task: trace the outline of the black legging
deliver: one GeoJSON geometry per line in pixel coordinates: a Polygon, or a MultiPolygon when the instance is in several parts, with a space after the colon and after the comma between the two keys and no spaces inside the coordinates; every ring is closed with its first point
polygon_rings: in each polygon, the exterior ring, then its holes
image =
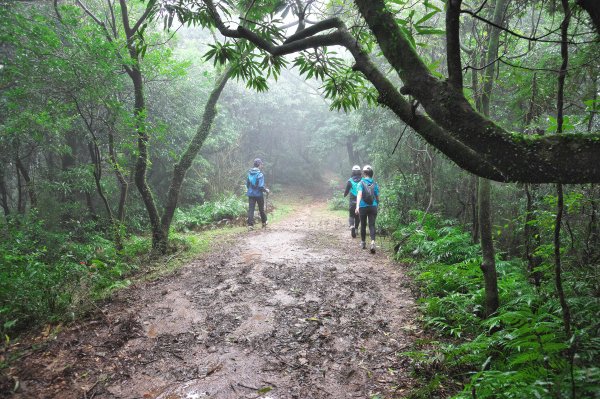
{"type": "Polygon", "coordinates": [[[356,207],[356,200],[353,200],[355,201],[350,200],[349,205],[349,226],[355,225],[353,226],[357,229],[358,229],[360,222],[360,217],[355,213],[356,207]]]}
{"type": "Polygon", "coordinates": [[[359,208],[361,229],[361,241],[364,242],[366,237],[366,232],[367,218],[368,222],[370,236],[371,240],[375,240],[375,222],[377,215],[377,206],[368,206],[359,208]]]}
{"type": "Polygon", "coordinates": [[[261,197],[249,197],[248,222],[249,227],[254,225],[254,215],[255,205],[258,203],[259,212],[261,217],[261,220],[263,224],[267,222],[267,217],[264,208],[264,199],[261,195],[261,197]]]}

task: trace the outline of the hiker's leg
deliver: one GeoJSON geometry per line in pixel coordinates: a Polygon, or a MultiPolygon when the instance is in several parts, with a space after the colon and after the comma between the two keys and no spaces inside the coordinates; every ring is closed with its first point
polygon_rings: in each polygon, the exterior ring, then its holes
{"type": "Polygon", "coordinates": [[[366,209],[369,209],[368,217],[369,231],[371,240],[374,241],[375,239],[375,223],[377,215],[377,207],[375,206],[371,206],[366,209]]]}
{"type": "Polygon", "coordinates": [[[365,242],[366,235],[367,215],[366,208],[361,208],[359,209],[360,215],[360,220],[361,242],[365,242]]]}
{"type": "MultiPolygon", "coordinates": [[[[360,216],[355,214],[353,211],[354,215],[354,223],[355,229],[358,229],[360,224],[360,216]]],[[[356,206],[356,204],[355,203],[354,206],[354,210],[356,206]]]]}
{"type": "Polygon", "coordinates": [[[351,201],[349,203],[349,225],[350,227],[355,226],[355,219],[357,216],[355,215],[355,211],[356,203],[351,201]]]}
{"type": "Polygon", "coordinates": [[[248,218],[248,226],[253,226],[254,224],[254,213],[256,201],[256,198],[254,197],[248,197],[249,201],[248,218]]]}
{"type": "Polygon", "coordinates": [[[257,197],[256,201],[258,202],[259,213],[260,213],[262,224],[266,223],[267,219],[267,216],[265,212],[264,205],[264,197],[257,197]]]}

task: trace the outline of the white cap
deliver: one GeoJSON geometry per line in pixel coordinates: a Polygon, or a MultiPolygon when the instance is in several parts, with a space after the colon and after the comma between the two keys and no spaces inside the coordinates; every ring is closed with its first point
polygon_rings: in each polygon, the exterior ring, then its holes
{"type": "Polygon", "coordinates": [[[355,165],[352,167],[352,171],[360,171],[361,169],[359,165],[355,165]]]}
{"type": "Polygon", "coordinates": [[[363,171],[369,171],[373,170],[371,166],[370,165],[366,165],[363,167],[363,171]]]}

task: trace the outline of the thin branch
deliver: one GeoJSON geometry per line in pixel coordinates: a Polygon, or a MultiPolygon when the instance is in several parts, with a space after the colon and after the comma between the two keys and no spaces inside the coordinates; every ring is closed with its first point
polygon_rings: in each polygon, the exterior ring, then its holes
{"type": "Polygon", "coordinates": [[[405,125],[405,127],[401,133],[401,134],[398,139],[392,152],[391,155],[395,155],[394,154],[402,138],[408,127],[408,125],[405,125]]]}
{"type": "Polygon", "coordinates": [[[131,34],[135,34],[138,30],[140,27],[148,17],[152,11],[153,9],[153,2],[149,1],[147,6],[146,9],[142,15],[131,30],[131,34]]]}
{"type": "Polygon", "coordinates": [[[485,65],[480,67],[476,67],[469,65],[466,66],[461,70],[465,72],[469,70],[470,69],[478,71],[483,70],[499,61],[501,61],[501,58],[505,56],[506,54],[505,52],[504,54],[500,56],[492,61],[485,65]]]}
{"type": "MultiPolygon", "coordinates": [[[[113,43],[117,36],[111,37],[110,33],[107,28],[105,23],[99,20],[80,0],[76,0],[76,4],[83,9],[85,13],[93,19],[96,24],[100,26],[104,32],[106,38],[108,42],[113,43]]],[[[126,73],[131,74],[131,68],[124,62],[122,62],[122,65],[126,72],[126,73]]],[[[115,51],[117,57],[122,61],[122,57],[119,51],[115,51]]],[[[114,32],[116,33],[116,29],[114,32]]]]}
{"type": "Polygon", "coordinates": [[[481,11],[486,4],[488,0],[484,0],[480,6],[475,12],[477,14],[481,11]]]}
{"type": "Polygon", "coordinates": [[[107,0],[107,4],[110,11],[110,17],[111,15],[110,23],[113,33],[114,37],[118,37],[117,28],[116,19],[114,11],[114,0],[107,0]]]}
{"type": "MultiPolygon", "coordinates": [[[[555,73],[559,73],[561,71],[557,69],[545,68],[536,68],[517,65],[509,62],[505,60],[501,57],[497,60],[504,64],[511,67],[532,71],[542,71],[555,73]]],[[[565,70],[567,71],[574,70],[593,64],[597,62],[597,60],[593,60],[586,63],[575,66],[570,67],[565,70]]]]}
{"type": "Polygon", "coordinates": [[[80,6],[88,16],[89,16],[101,27],[102,27],[105,32],[107,39],[112,42],[112,39],[108,31],[104,22],[103,22],[94,15],[80,0],[76,0],[76,4],[80,6]]]}
{"type": "Polygon", "coordinates": [[[183,23],[174,31],[173,32],[169,38],[164,41],[159,43],[148,44],[148,47],[155,47],[162,46],[166,44],[172,40],[175,35],[184,25],[183,23]]]}
{"type": "Polygon", "coordinates": [[[256,1],[257,0],[252,0],[251,4],[248,7],[245,13],[243,18],[239,18],[245,20],[247,18],[248,14],[254,5],[256,1]]]}
{"type": "Polygon", "coordinates": [[[119,0],[121,8],[121,12],[123,24],[128,42],[131,38],[133,36],[132,31],[130,27],[128,11],[127,6],[127,4],[125,0],[119,0]]]}
{"type": "MultiPolygon", "coordinates": [[[[531,41],[559,44],[563,42],[559,40],[544,40],[544,38],[560,30],[560,27],[541,36],[537,37],[533,37],[525,36],[514,31],[510,29],[494,23],[485,18],[481,17],[474,12],[470,10],[463,9],[459,12],[470,15],[475,18],[485,23],[519,38],[531,41]]],[[[589,41],[577,42],[567,41],[567,43],[573,45],[593,43],[600,41],[600,39],[597,39],[589,41]]]]}
{"type": "Polygon", "coordinates": [[[54,0],[53,2],[53,6],[58,19],[61,24],[63,23],[63,21],[62,17],[58,8],[58,0],[54,0]]]}

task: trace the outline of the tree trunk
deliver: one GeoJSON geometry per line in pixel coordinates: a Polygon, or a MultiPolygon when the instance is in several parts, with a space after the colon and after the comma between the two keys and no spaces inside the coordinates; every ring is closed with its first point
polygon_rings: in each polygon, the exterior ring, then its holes
{"type": "Polygon", "coordinates": [[[109,159],[114,173],[120,188],[120,193],[118,209],[117,217],[119,222],[122,224],[124,223],[125,213],[125,205],[128,193],[128,183],[120,169],[117,159],[115,150],[114,145],[114,136],[111,130],[108,133],[109,155],[109,159]]]}
{"type": "Polygon", "coordinates": [[[159,213],[155,203],[153,195],[147,182],[146,177],[148,162],[148,135],[146,131],[145,116],[145,105],[143,89],[143,78],[138,64],[132,68],[130,75],[134,85],[135,105],[134,109],[135,125],[136,132],[138,136],[138,156],[135,168],[135,182],[148,214],[152,231],[152,248],[162,254],[166,253],[167,249],[167,238],[161,228],[159,213]]]}
{"type": "Polygon", "coordinates": [[[486,179],[480,178],[478,194],[479,198],[479,216],[481,235],[481,243],[483,255],[483,260],[481,267],[484,276],[485,298],[485,316],[486,318],[493,314],[499,307],[499,299],[497,283],[497,276],[495,262],[495,258],[492,235],[492,225],[490,207],[490,181],[486,179]]]}
{"type": "Polygon", "coordinates": [[[5,166],[2,162],[0,165],[0,199],[1,205],[3,209],[5,217],[8,218],[10,213],[10,209],[8,203],[8,194],[5,177],[5,166]]]}
{"type": "MultiPolygon", "coordinates": [[[[541,245],[541,238],[539,228],[531,223],[533,219],[535,194],[539,186],[528,183],[524,183],[524,189],[527,199],[524,229],[525,251],[525,257],[527,260],[527,271],[535,286],[540,287],[542,274],[537,268],[542,264],[542,258],[534,254],[535,249],[541,245]]],[[[525,116],[524,124],[526,129],[530,126],[533,121],[537,119],[539,113],[535,104],[538,92],[537,85],[537,74],[533,73],[531,95],[529,101],[529,109],[525,116]]]]}
{"type": "Polygon", "coordinates": [[[479,222],[478,199],[478,177],[473,175],[471,176],[470,193],[470,197],[472,220],[472,226],[471,228],[472,240],[474,243],[478,243],[480,239],[479,234],[479,222]]]}
{"type": "MultiPolygon", "coordinates": [[[[22,188],[21,175],[19,169],[16,165],[16,162],[15,163],[15,168],[17,184],[17,212],[21,215],[25,213],[25,201],[23,197],[23,192],[22,188]]],[[[16,160],[16,156],[15,158],[15,162],[16,160]]]]}
{"type": "Polygon", "coordinates": [[[99,195],[105,208],[108,217],[112,222],[113,218],[113,214],[101,184],[101,161],[99,148],[95,142],[89,142],[88,147],[91,159],[94,167],[93,174],[98,195],[99,195]]]}
{"type": "Polygon", "coordinates": [[[163,215],[161,221],[162,231],[166,241],[168,239],[169,230],[178,201],[178,199],[183,181],[187,172],[202,146],[210,131],[213,122],[217,114],[216,105],[221,94],[232,72],[232,68],[228,67],[221,75],[205,106],[202,122],[198,128],[196,133],[178,163],[174,166],[173,175],[169,189],[163,215]]]}
{"type": "Polygon", "coordinates": [[[528,262],[527,270],[529,275],[533,280],[534,284],[539,287],[541,283],[541,272],[537,268],[542,264],[542,258],[534,254],[535,249],[541,245],[540,233],[538,227],[531,224],[533,212],[534,212],[533,196],[532,191],[535,192],[537,188],[533,185],[525,184],[524,189],[526,194],[527,200],[524,230],[525,248],[525,256],[528,262]],[[531,243],[533,239],[535,243],[531,243]]]}
{"type": "Polygon", "coordinates": [[[84,195],[85,201],[91,218],[94,222],[98,220],[98,215],[96,211],[94,203],[90,192],[85,190],[84,195]]]}
{"type": "Polygon", "coordinates": [[[30,201],[31,208],[37,208],[37,199],[35,191],[33,182],[29,174],[27,169],[18,156],[16,158],[16,165],[25,182],[29,197],[30,201]]]}
{"type": "MultiPolygon", "coordinates": [[[[481,244],[483,255],[483,261],[481,267],[484,275],[485,291],[485,316],[488,317],[496,311],[499,306],[499,296],[497,284],[497,276],[495,260],[495,253],[492,235],[491,206],[490,197],[490,181],[480,177],[479,186],[479,216],[480,224],[481,244]]],[[[494,73],[498,51],[500,30],[492,26],[490,34],[490,39],[488,45],[486,65],[488,66],[484,69],[484,81],[482,91],[481,101],[483,114],[488,118],[490,114],[490,101],[493,88],[494,78],[494,73]]],[[[504,12],[508,0],[497,0],[494,8],[493,21],[496,25],[500,25],[503,19],[504,12]]]]}
{"type": "MultiPolygon", "coordinates": [[[[471,204],[472,224],[471,233],[473,242],[477,244],[480,240],[479,232],[480,234],[479,211],[478,189],[479,185],[479,177],[475,176],[472,176],[470,188],[471,192],[471,204]]],[[[482,95],[480,92],[478,82],[478,70],[474,68],[471,73],[474,98],[477,110],[481,111],[482,107],[482,95]]],[[[477,60],[474,60],[474,64],[477,65],[477,60]]]]}
{"type": "MultiPolygon", "coordinates": [[[[555,221],[554,238],[555,274],[555,281],[557,293],[561,305],[564,325],[567,338],[570,338],[571,332],[570,323],[571,325],[570,309],[567,302],[562,284],[561,271],[561,257],[560,248],[561,244],[560,237],[561,224],[563,215],[563,188],[560,182],[557,186],[557,212],[555,221]]],[[[570,10],[568,0],[562,0],[562,6],[565,17],[561,26],[561,54],[562,62],[558,77],[557,106],[557,134],[562,134],[563,130],[564,114],[564,88],[568,64],[568,28],[570,21],[570,10]]]]}
{"type": "Polygon", "coordinates": [[[362,164],[358,151],[355,150],[354,145],[357,139],[356,135],[351,135],[346,138],[346,145],[347,153],[349,158],[349,162],[351,167],[357,164],[362,164]]]}
{"type": "Polygon", "coordinates": [[[578,5],[580,5],[589,15],[595,28],[600,36],[600,2],[597,0],[577,0],[578,5]]]}
{"type": "Polygon", "coordinates": [[[101,157],[99,148],[94,138],[94,140],[88,143],[89,150],[91,159],[94,166],[93,174],[98,195],[99,195],[105,208],[110,224],[115,243],[116,250],[123,250],[123,244],[119,224],[115,219],[101,184],[102,170],[101,157]]]}

